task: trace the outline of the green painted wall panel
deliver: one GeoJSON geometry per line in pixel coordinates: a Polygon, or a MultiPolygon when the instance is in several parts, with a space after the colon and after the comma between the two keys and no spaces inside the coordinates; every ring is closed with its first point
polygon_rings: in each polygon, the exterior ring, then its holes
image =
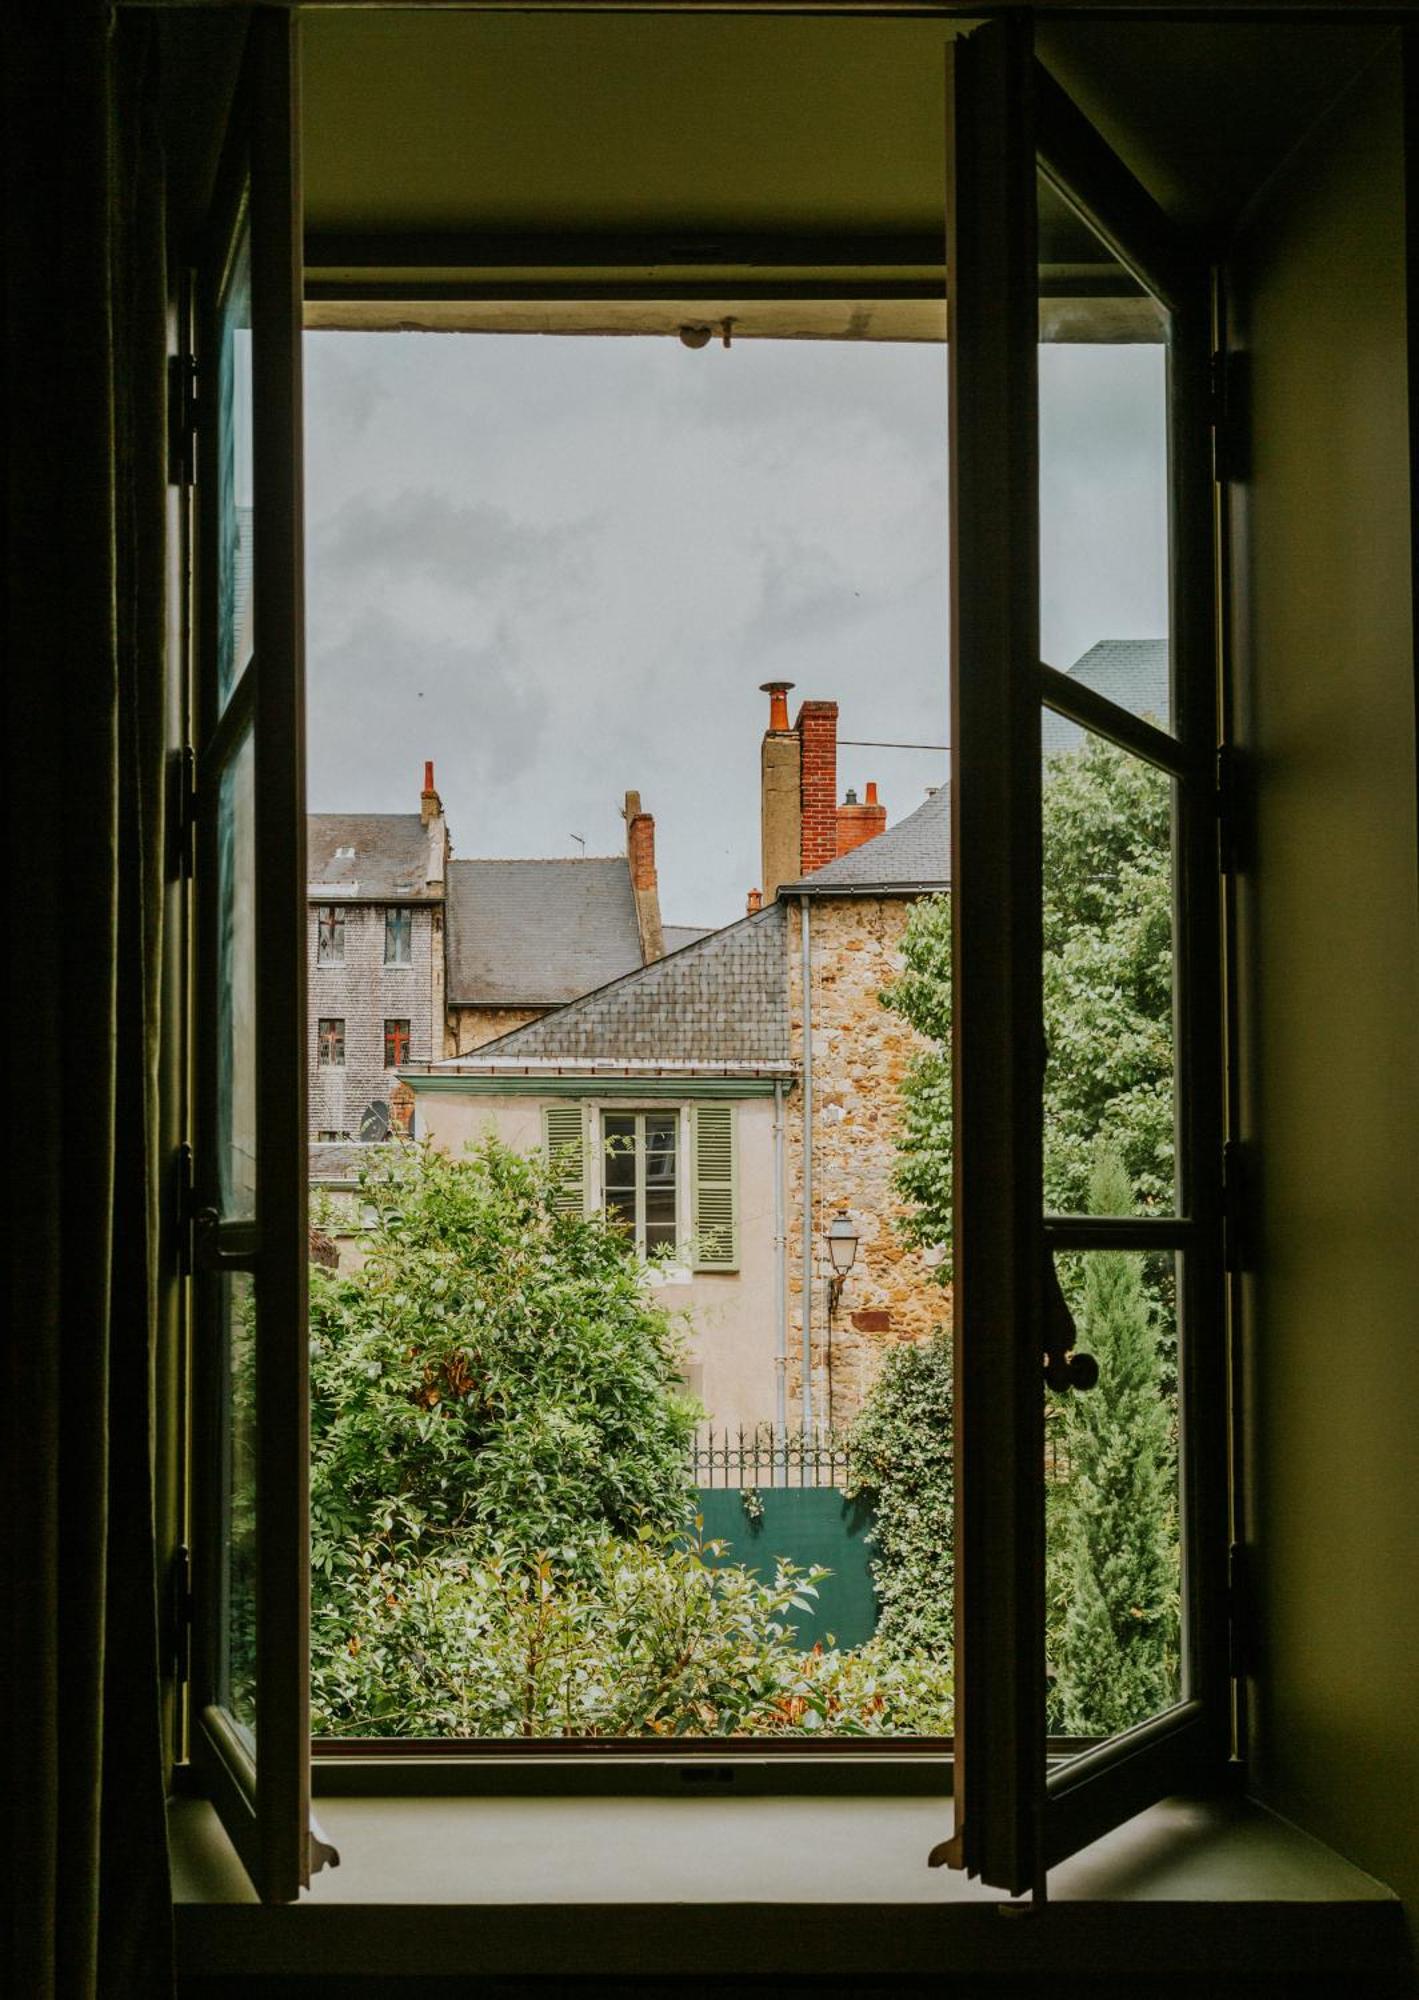
{"type": "Polygon", "coordinates": [[[833,1572],[820,1584],[815,1612],[795,1618],[795,1628],[803,1650],[831,1637],[844,1649],[865,1643],[876,1629],[877,1607],[869,1567],[872,1512],[865,1502],[849,1500],[836,1488],[757,1488],[764,1515],[754,1522],[746,1514],[740,1489],[699,1489],[704,1537],[729,1543],[727,1559],[740,1562],[771,1580],[778,1559],[788,1559],[803,1568],[822,1564],[833,1572]]]}

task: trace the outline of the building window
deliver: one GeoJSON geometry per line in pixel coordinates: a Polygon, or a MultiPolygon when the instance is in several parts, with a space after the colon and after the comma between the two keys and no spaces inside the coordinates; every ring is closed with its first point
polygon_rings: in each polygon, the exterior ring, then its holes
{"type": "Polygon", "coordinates": [[[678,1145],[679,1113],[672,1111],[603,1113],[603,1195],[606,1214],[622,1223],[633,1237],[637,1250],[646,1257],[659,1251],[674,1251],[677,1241],[678,1145]]]}
{"type": "Polygon", "coordinates": [[[343,1018],[321,1017],[318,1026],[318,1061],[320,1066],[343,1067],[345,1063],[345,1023],[343,1018]]]}
{"type": "Polygon", "coordinates": [[[395,1069],[409,1060],[411,1022],[407,1019],[386,1019],[384,1023],[384,1068],[395,1069]]]}
{"type": "Polygon", "coordinates": [[[412,912],[409,908],[389,907],[385,913],[384,964],[392,966],[405,966],[412,964],[412,912]]]}
{"type": "Polygon", "coordinates": [[[337,1143],[348,1142],[351,1134],[346,1130],[322,1129],[316,1132],[316,1140],[320,1143],[337,1143]]]}
{"type": "Polygon", "coordinates": [[[317,965],[343,964],[345,955],[345,914],[342,906],[317,906],[317,965]]]}

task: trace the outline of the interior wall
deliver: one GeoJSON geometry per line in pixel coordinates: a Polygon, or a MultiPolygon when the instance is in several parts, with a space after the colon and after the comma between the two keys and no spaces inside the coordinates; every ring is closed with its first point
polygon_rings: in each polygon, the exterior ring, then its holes
{"type": "Polygon", "coordinates": [[[1419,1669],[1419,1507],[1414,1506],[1419,1444],[1419,1104],[1415,740],[1402,73],[1399,38],[1390,42],[1277,175],[1247,220],[1230,277],[1235,344],[1244,356],[1246,463],[1230,493],[1235,520],[1237,723],[1254,787],[1253,850],[1240,887],[1243,1131],[1255,1150],[1258,1198],[1255,1273],[1245,1284],[1247,1522],[1257,1580],[1255,1674],[1250,1690],[1253,1770],[1265,1800],[1399,1890],[1419,1914],[1419,1737],[1414,1718],[1419,1669]]]}

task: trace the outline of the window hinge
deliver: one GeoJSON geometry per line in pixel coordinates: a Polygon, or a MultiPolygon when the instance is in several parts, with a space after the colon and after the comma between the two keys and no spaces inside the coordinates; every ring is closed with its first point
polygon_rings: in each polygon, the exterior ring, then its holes
{"type": "Polygon", "coordinates": [[[1254,1595],[1252,1577],[1251,1549],[1244,1543],[1232,1543],[1228,1552],[1228,1602],[1229,1670],[1232,1679],[1242,1679],[1252,1672],[1254,1665],[1254,1595]]]}
{"type": "Polygon", "coordinates": [[[181,1544],[175,1551],[171,1562],[169,1582],[169,1628],[171,1644],[170,1656],[174,1680],[179,1687],[186,1686],[190,1677],[193,1609],[190,1548],[181,1544]]]}
{"type": "Polygon", "coordinates": [[[197,466],[196,442],[199,417],[197,363],[192,354],[174,354],[168,358],[168,479],[170,484],[188,488],[196,484],[197,466]]]}
{"type": "Polygon", "coordinates": [[[176,1151],[174,1166],[175,1196],[175,1218],[178,1266],[181,1276],[191,1276],[195,1269],[196,1196],[195,1156],[191,1143],[181,1142],[176,1151]]]}
{"type": "Polygon", "coordinates": [[[192,880],[195,864],[195,845],[198,803],[195,753],[189,745],[173,754],[171,765],[171,790],[169,823],[171,828],[170,877],[180,880],[192,880]]]}
{"type": "Polygon", "coordinates": [[[1228,1272],[1240,1272],[1251,1268],[1253,1241],[1253,1164],[1250,1149],[1237,1139],[1224,1142],[1222,1162],[1222,1199],[1224,1266],[1228,1272]]]}

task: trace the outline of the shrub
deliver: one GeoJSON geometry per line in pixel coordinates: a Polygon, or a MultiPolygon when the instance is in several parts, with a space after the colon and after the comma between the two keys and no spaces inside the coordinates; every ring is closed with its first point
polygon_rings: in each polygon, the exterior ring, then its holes
{"type": "MultiPolygon", "coordinates": [[[[1092,1391],[1067,1397],[1063,1413],[1070,1474],[1058,1503],[1051,1597],[1056,1605],[1052,1654],[1056,1675],[1052,1698],[1055,1726],[1070,1734],[1108,1735],[1150,1717],[1175,1697],[1179,1571],[1175,1504],[1176,1456],[1157,1328],[1137,1255],[1104,1250],[1087,1256],[1078,1304],[1079,1342],[1099,1361],[1099,1383],[1092,1391]]],[[[1116,1212],[1129,1187],[1129,1173],[1116,1151],[1099,1149],[1088,1189],[1097,1213],[1116,1212]]]]}
{"type": "Polygon", "coordinates": [[[917,1655],[950,1662],[954,1651],[953,1381],[950,1339],[939,1329],[928,1342],[891,1348],[850,1435],[854,1490],[870,1494],[876,1511],[871,1538],[877,1552],[871,1565],[880,1608],[877,1637],[880,1648],[898,1661],[917,1655]]]}
{"type": "Polygon", "coordinates": [[[313,1718],[318,1733],[496,1737],[943,1733],[951,1727],[951,1685],[947,1671],[885,1658],[874,1646],[853,1654],[796,1651],[789,1613],[807,1607],[823,1574],[781,1563],[771,1584],[718,1559],[724,1547],[644,1527],[625,1541],[606,1535],[589,1547],[582,1575],[558,1577],[550,1564],[515,1555],[370,1556],[323,1595],[315,1613],[313,1718]]]}
{"type": "Polygon", "coordinates": [[[372,1215],[363,1267],[343,1275],[311,1270],[312,1480],[313,1562],[318,1579],[352,1563],[361,1572],[375,1549],[405,1561],[476,1543],[574,1565],[587,1538],[683,1522],[691,1499],[686,1456],[697,1407],[680,1392],[678,1344],[667,1312],[648,1299],[633,1251],[603,1220],[556,1213],[542,1167],[491,1141],[459,1161],[425,1147],[399,1149],[386,1172],[361,1190],[372,1215]]]}

